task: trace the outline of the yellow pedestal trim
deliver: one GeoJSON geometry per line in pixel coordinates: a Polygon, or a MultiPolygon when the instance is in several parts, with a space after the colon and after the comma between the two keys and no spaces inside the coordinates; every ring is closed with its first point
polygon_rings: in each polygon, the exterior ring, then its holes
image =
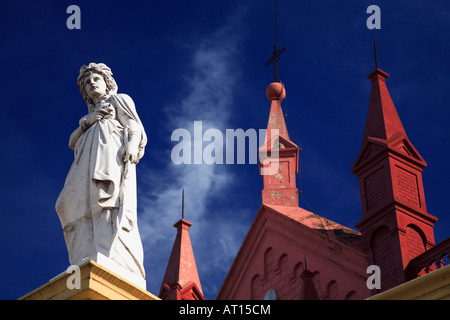
{"type": "Polygon", "coordinates": [[[450,265],[444,267],[431,272],[418,278],[412,280],[386,291],[375,295],[366,300],[450,300],[450,265]]]}
{"type": "Polygon", "coordinates": [[[69,289],[67,285],[67,279],[72,275],[65,272],[52,279],[47,283],[18,299],[21,300],[160,300],[158,297],[149,292],[142,289],[123,278],[113,273],[104,267],[94,261],[90,260],[79,266],[80,270],[80,289],[69,289]]]}

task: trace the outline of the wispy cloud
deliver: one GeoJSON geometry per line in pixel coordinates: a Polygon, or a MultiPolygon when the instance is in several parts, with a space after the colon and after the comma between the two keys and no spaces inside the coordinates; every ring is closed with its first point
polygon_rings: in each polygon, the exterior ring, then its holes
{"type": "MultiPolygon", "coordinates": [[[[148,290],[158,294],[175,237],[177,231],[171,226],[181,218],[181,190],[185,188],[185,205],[186,219],[192,222],[193,226],[190,233],[204,294],[210,299],[214,298],[218,290],[216,272],[222,276],[230,264],[236,253],[246,231],[235,222],[225,218],[231,214],[230,209],[221,209],[213,205],[224,197],[235,178],[231,170],[226,165],[185,165],[176,165],[170,162],[162,170],[154,171],[142,168],[144,190],[140,191],[140,227],[145,253],[145,263],[147,274],[148,290]],[[214,279],[214,283],[208,283],[208,279],[214,279]]],[[[189,67],[184,70],[185,85],[188,93],[181,100],[164,107],[168,120],[168,132],[182,127],[192,132],[193,122],[199,120],[203,122],[203,130],[210,128],[224,129],[230,126],[228,122],[233,106],[232,90],[240,76],[234,66],[237,47],[242,38],[239,27],[243,22],[241,9],[237,14],[232,17],[227,24],[215,32],[206,36],[192,48],[192,60],[189,67]]],[[[171,149],[177,142],[167,143],[171,149]]]]}

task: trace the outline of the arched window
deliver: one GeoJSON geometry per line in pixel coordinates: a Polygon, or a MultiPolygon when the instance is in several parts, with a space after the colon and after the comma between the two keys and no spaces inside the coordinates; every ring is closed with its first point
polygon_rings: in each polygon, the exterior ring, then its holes
{"type": "Polygon", "coordinates": [[[337,282],[333,280],[332,282],[331,280],[327,286],[327,295],[329,300],[337,300],[338,298],[338,293],[337,282]]]}
{"type": "Polygon", "coordinates": [[[345,300],[358,300],[356,292],[352,290],[353,291],[348,292],[345,297],[345,300]]]}
{"type": "Polygon", "coordinates": [[[270,247],[265,251],[264,256],[264,270],[266,279],[273,268],[273,249],[270,247]]]}
{"type": "Polygon", "coordinates": [[[408,255],[410,260],[413,259],[424,252],[425,252],[426,248],[425,246],[426,242],[425,236],[421,229],[415,225],[413,224],[409,224],[406,229],[406,237],[408,245],[408,255]]]}
{"type": "Polygon", "coordinates": [[[286,254],[282,254],[278,261],[278,267],[280,271],[281,272],[282,272],[288,268],[288,255],[286,254]]]}
{"type": "Polygon", "coordinates": [[[393,251],[391,237],[389,229],[385,226],[380,226],[372,235],[371,241],[371,245],[372,251],[374,264],[381,266],[381,261],[380,257],[385,256],[389,257],[393,255],[393,251]]]}
{"type": "Polygon", "coordinates": [[[278,296],[277,292],[273,289],[271,289],[267,291],[264,296],[264,300],[278,300],[278,296]]]}
{"type": "Polygon", "coordinates": [[[294,273],[294,278],[297,280],[299,280],[302,273],[304,269],[304,266],[302,262],[300,262],[295,265],[293,273],[294,273]]]}
{"type": "Polygon", "coordinates": [[[313,279],[314,285],[316,289],[316,290],[320,297],[321,288],[320,283],[321,283],[320,278],[320,273],[317,271],[313,273],[313,279]]]}
{"type": "Polygon", "coordinates": [[[387,226],[382,226],[377,229],[373,232],[371,239],[371,245],[373,260],[372,264],[373,264],[379,267],[381,272],[381,289],[391,286],[395,286],[397,282],[396,278],[390,278],[386,276],[395,274],[397,266],[395,263],[392,263],[392,259],[395,255],[392,238],[391,232],[387,226]]]}
{"type": "Polygon", "coordinates": [[[258,299],[258,295],[261,294],[262,289],[261,287],[260,276],[261,275],[258,274],[254,275],[251,281],[251,299],[254,300],[258,299]]]}

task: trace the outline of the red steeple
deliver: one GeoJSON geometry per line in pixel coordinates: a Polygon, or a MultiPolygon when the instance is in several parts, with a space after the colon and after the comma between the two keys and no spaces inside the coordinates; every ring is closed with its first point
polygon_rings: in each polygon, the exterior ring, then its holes
{"type": "Polygon", "coordinates": [[[320,300],[316,289],[314,284],[313,279],[314,274],[310,271],[306,269],[302,272],[302,273],[300,277],[302,280],[302,285],[300,293],[300,300],[320,300]]]}
{"type": "Polygon", "coordinates": [[[188,230],[192,224],[188,221],[184,219],[180,219],[174,226],[177,230],[177,234],[160,291],[159,297],[164,300],[204,300],[193,251],[188,230]]]}
{"type": "Polygon", "coordinates": [[[434,245],[433,227],[437,219],[433,216],[427,213],[422,180],[422,170],[426,167],[426,163],[414,147],[408,138],[399,117],[386,85],[386,80],[389,75],[377,67],[368,77],[372,83],[372,88],[361,150],[351,170],[359,179],[363,219],[355,225],[361,231],[364,249],[367,254],[369,265],[374,264],[379,266],[381,270],[381,287],[382,291],[397,285],[405,281],[404,271],[409,261],[434,245]]]}
{"type": "Polygon", "coordinates": [[[281,105],[281,101],[286,97],[286,91],[283,84],[279,82],[273,82],[266,88],[266,96],[271,102],[271,106],[264,145],[260,147],[259,151],[260,161],[260,172],[263,176],[264,186],[262,193],[262,200],[263,204],[283,206],[298,206],[298,191],[296,187],[296,175],[298,172],[298,145],[290,141],[281,105]]]}
{"type": "Polygon", "coordinates": [[[368,137],[383,139],[387,141],[401,136],[406,138],[407,136],[396,110],[395,107],[385,83],[389,75],[383,71],[377,68],[367,78],[372,81],[372,89],[363,140],[363,143],[366,142],[368,137]]]}

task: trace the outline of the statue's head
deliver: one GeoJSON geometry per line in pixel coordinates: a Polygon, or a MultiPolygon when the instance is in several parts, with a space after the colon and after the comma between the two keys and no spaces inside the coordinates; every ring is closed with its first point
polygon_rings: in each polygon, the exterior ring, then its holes
{"type": "Polygon", "coordinates": [[[80,70],[77,82],[80,91],[89,108],[93,107],[94,102],[92,98],[93,94],[112,94],[117,93],[118,88],[116,83],[112,75],[111,69],[102,63],[91,63],[87,66],[83,65],[80,70]],[[94,88],[94,93],[91,89],[90,85],[91,81],[95,81],[99,82],[94,88]]]}

